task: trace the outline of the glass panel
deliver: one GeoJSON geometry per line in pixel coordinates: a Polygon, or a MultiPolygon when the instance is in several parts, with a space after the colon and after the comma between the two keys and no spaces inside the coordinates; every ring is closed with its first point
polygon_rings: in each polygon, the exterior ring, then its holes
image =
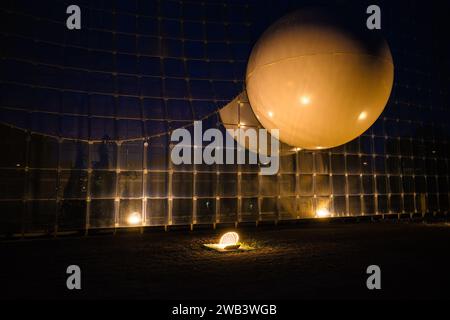
{"type": "Polygon", "coordinates": [[[377,197],[378,201],[378,212],[381,213],[389,213],[388,202],[388,197],[386,196],[379,196],[377,197]]]}
{"type": "Polygon", "coordinates": [[[373,194],[374,192],[374,181],[373,176],[364,176],[362,177],[363,189],[363,193],[366,194],[373,194]]]}
{"type": "Polygon", "coordinates": [[[257,196],[258,194],[258,175],[256,174],[242,174],[241,179],[241,195],[244,196],[257,196]]]}
{"type": "Polygon", "coordinates": [[[90,227],[95,228],[105,228],[114,227],[115,219],[115,205],[114,200],[92,200],[90,204],[90,227]]]}
{"type": "Polygon", "coordinates": [[[237,174],[235,173],[221,173],[219,176],[219,195],[222,196],[232,197],[237,195],[237,174]]]}
{"type": "Polygon", "coordinates": [[[361,207],[361,198],[358,196],[350,196],[349,199],[349,212],[351,216],[356,216],[361,215],[362,212],[361,207]]]}
{"type": "Polygon", "coordinates": [[[147,168],[150,170],[166,170],[168,167],[167,162],[168,164],[169,159],[168,154],[168,150],[166,146],[151,145],[146,149],[148,149],[147,154],[148,154],[147,159],[147,168]]]}
{"type": "Polygon", "coordinates": [[[342,174],[346,173],[345,170],[345,159],[344,155],[340,155],[332,154],[331,158],[331,162],[332,170],[333,174],[342,174]]]}
{"type": "Polygon", "coordinates": [[[359,174],[361,171],[360,164],[360,160],[359,156],[354,155],[351,155],[347,156],[347,173],[350,174],[359,174]]]}
{"type": "Polygon", "coordinates": [[[365,214],[375,214],[375,198],[372,196],[364,196],[363,199],[363,209],[365,214]]]}
{"type": "Polygon", "coordinates": [[[142,172],[131,171],[125,172],[121,171],[119,175],[119,193],[121,197],[142,197],[143,177],[142,172]]]}
{"type": "Polygon", "coordinates": [[[87,202],[84,200],[63,200],[60,205],[58,216],[58,231],[71,230],[81,230],[85,228],[86,220],[86,208],[87,202]]]}
{"type": "Polygon", "coordinates": [[[277,215],[277,198],[263,198],[261,201],[261,218],[267,220],[276,219],[277,215]]]}
{"type": "Polygon", "coordinates": [[[100,171],[93,171],[91,178],[91,196],[97,198],[108,198],[115,197],[116,193],[116,188],[115,184],[116,180],[116,172],[100,171]]]}
{"type": "Polygon", "coordinates": [[[117,147],[115,143],[110,143],[107,142],[103,143],[96,143],[91,146],[91,162],[92,168],[97,169],[111,169],[116,168],[116,163],[117,147]]]}
{"type": "Polygon", "coordinates": [[[296,156],[295,154],[293,155],[289,155],[280,157],[280,171],[283,172],[290,173],[294,173],[296,170],[296,156]]]}
{"type": "Polygon", "coordinates": [[[242,209],[241,216],[243,221],[253,221],[258,219],[259,210],[258,209],[258,198],[243,198],[242,201],[242,209]]]}
{"type": "Polygon", "coordinates": [[[172,195],[175,197],[192,197],[193,195],[193,173],[175,172],[177,173],[173,173],[172,180],[172,195]]]}
{"type": "Polygon", "coordinates": [[[278,180],[276,175],[272,175],[274,176],[261,176],[260,179],[260,191],[261,195],[266,196],[271,196],[278,195],[278,180]]]}
{"type": "Polygon", "coordinates": [[[195,180],[196,186],[195,184],[196,195],[200,197],[216,196],[217,174],[215,173],[199,173],[195,175],[195,180]]]}
{"type": "Polygon", "coordinates": [[[214,223],[215,221],[216,202],[215,198],[204,198],[200,199],[197,199],[196,203],[197,207],[196,214],[196,223],[214,223]]]}
{"type": "Polygon", "coordinates": [[[0,146],[1,150],[9,150],[6,152],[0,158],[0,167],[25,167],[25,156],[26,146],[25,137],[25,133],[2,125],[0,128],[0,137],[8,137],[8,139],[0,139],[0,146]]]}
{"type": "Polygon", "coordinates": [[[147,175],[147,180],[146,182],[147,186],[147,190],[146,195],[149,197],[165,197],[167,196],[168,188],[168,174],[164,172],[149,172],[147,175]]]}
{"type": "Polygon", "coordinates": [[[316,173],[326,174],[330,173],[330,159],[329,154],[325,153],[316,153],[314,159],[315,157],[315,169],[316,173]]]}
{"type": "Polygon", "coordinates": [[[86,198],[87,193],[87,189],[88,179],[86,171],[76,170],[70,171],[61,171],[59,178],[59,185],[58,189],[59,197],[66,199],[81,198],[86,198]]]}
{"type": "Polygon", "coordinates": [[[27,209],[26,214],[24,220],[24,226],[25,232],[38,232],[51,233],[55,230],[56,214],[56,201],[31,201],[27,203],[27,209]]]}
{"type": "Polygon", "coordinates": [[[400,195],[392,195],[390,198],[390,208],[391,213],[402,213],[403,210],[402,201],[403,203],[402,198],[400,195]]]}
{"type": "Polygon", "coordinates": [[[313,154],[311,153],[300,152],[298,155],[298,166],[300,173],[312,173],[313,171],[313,154]]]}
{"type": "Polygon", "coordinates": [[[75,169],[80,169],[87,168],[88,156],[88,144],[79,142],[69,141],[65,140],[61,145],[61,150],[60,165],[62,168],[75,169]]]}
{"type": "Polygon", "coordinates": [[[399,158],[395,157],[390,157],[386,159],[387,172],[390,174],[400,174],[400,162],[399,158]]]}
{"type": "Polygon", "coordinates": [[[299,178],[299,190],[300,194],[305,195],[312,195],[313,193],[313,176],[311,175],[300,175],[299,178]]]}
{"type": "Polygon", "coordinates": [[[393,193],[401,193],[401,181],[400,177],[396,176],[390,176],[389,179],[390,192],[393,193]]]}
{"type": "Polygon", "coordinates": [[[367,174],[372,174],[373,172],[372,157],[370,156],[362,156],[361,159],[361,165],[362,173],[367,174]]]}
{"type": "Polygon", "coordinates": [[[25,177],[24,171],[12,170],[0,170],[0,199],[22,199],[24,192],[24,175],[25,177]]]}
{"type": "Polygon", "coordinates": [[[223,223],[224,222],[232,222],[236,221],[237,213],[237,199],[234,198],[230,199],[222,199],[224,198],[220,199],[220,200],[219,221],[223,223]]]}
{"type": "Polygon", "coordinates": [[[146,225],[166,225],[168,222],[168,199],[147,199],[146,216],[146,225]]]}
{"type": "Polygon", "coordinates": [[[280,213],[279,211],[280,219],[285,219],[289,220],[296,219],[297,217],[297,199],[294,197],[280,197],[282,198],[278,199],[279,207],[280,213]]]}
{"type": "Polygon", "coordinates": [[[299,208],[299,217],[302,218],[313,218],[315,215],[313,211],[313,202],[314,198],[310,197],[299,197],[299,202],[298,200],[299,208]]]}
{"type": "Polygon", "coordinates": [[[57,183],[57,172],[49,170],[30,170],[29,173],[28,192],[28,196],[32,199],[45,199],[56,198],[57,183]]]}
{"type": "Polygon", "coordinates": [[[143,224],[142,201],[143,200],[131,199],[121,199],[120,201],[119,218],[119,222],[120,226],[134,226],[143,224]],[[136,219],[130,219],[131,216],[136,217],[136,219]]]}
{"type": "Polygon", "coordinates": [[[333,198],[334,214],[338,216],[343,216],[347,214],[346,203],[346,197],[342,196],[334,196],[333,198]]]}
{"type": "Polygon", "coordinates": [[[123,143],[120,148],[120,166],[122,170],[142,170],[143,166],[143,146],[142,142],[129,142],[127,143],[123,143]]]}
{"type": "Polygon", "coordinates": [[[30,148],[30,158],[29,162],[30,167],[35,168],[56,168],[57,164],[58,146],[57,140],[41,136],[32,135],[31,139],[30,148]]]}
{"type": "Polygon", "coordinates": [[[173,199],[172,204],[172,223],[176,225],[179,224],[189,224],[193,223],[193,215],[192,217],[193,211],[193,203],[192,199],[173,199]]]}
{"type": "Polygon", "coordinates": [[[2,212],[0,215],[0,235],[13,236],[14,234],[21,233],[23,226],[22,227],[23,211],[23,201],[2,201],[1,204],[2,212]]]}
{"type": "Polygon", "coordinates": [[[330,183],[330,179],[329,175],[317,175],[315,178],[315,194],[320,195],[329,195],[331,192],[330,183]]]}
{"type": "Polygon", "coordinates": [[[346,193],[346,183],[345,176],[339,175],[334,175],[332,176],[333,190],[333,194],[336,195],[345,195],[346,193]]]}
{"type": "Polygon", "coordinates": [[[286,175],[288,174],[284,174],[280,176],[280,194],[284,196],[289,195],[295,195],[296,191],[296,177],[294,174],[286,175]]]}
{"type": "Polygon", "coordinates": [[[347,179],[348,179],[348,190],[349,194],[360,194],[361,192],[361,181],[360,176],[354,176],[350,175],[347,179]]]}
{"type": "Polygon", "coordinates": [[[378,155],[375,159],[375,173],[378,174],[385,174],[386,172],[386,160],[384,157],[380,157],[378,155]]]}
{"type": "Polygon", "coordinates": [[[415,212],[414,203],[414,196],[412,195],[405,195],[404,198],[404,208],[405,212],[409,213],[413,213],[415,212]]]}
{"type": "Polygon", "coordinates": [[[377,176],[376,179],[376,185],[377,193],[382,194],[386,194],[387,192],[387,180],[386,176],[377,176]]]}

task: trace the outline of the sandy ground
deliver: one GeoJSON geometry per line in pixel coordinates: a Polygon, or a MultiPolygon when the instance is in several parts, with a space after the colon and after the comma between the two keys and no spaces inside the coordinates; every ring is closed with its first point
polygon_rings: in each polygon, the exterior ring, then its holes
{"type": "Polygon", "coordinates": [[[450,298],[450,224],[379,223],[325,224],[292,227],[248,228],[239,230],[244,241],[257,247],[255,251],[234,253],[219,253],[206,250],[202,247],[203,243],[215,242],[224,230],[182,231],[139,233],[68,238],[0,242],[0,298],[113,298],[166,299],[297,299],[430,298],[450,298]],[[66,290],[66,267],[72,264],[80,265],[82,272],[82,290],[75,292],[66,290]],[[374,292],[366,289],[366,267],[373,264],[380,265],[382,272],[382,290],[374,292]]]}

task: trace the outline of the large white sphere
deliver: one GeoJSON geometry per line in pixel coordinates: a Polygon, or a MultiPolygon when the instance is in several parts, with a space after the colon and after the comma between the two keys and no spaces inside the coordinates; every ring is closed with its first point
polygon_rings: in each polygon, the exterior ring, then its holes
{"type": "Polygon", "coordinates": [[[279,20],[266,31],[254,46],[248,64],[246,76],[246,88],[251,106],[258,119],[266,129],[280,129],[280,141],[295,147],[307,149],[321,149],[335,147],[351,141],[366,131],[378,118],[386,105],[392,89],[394,74],[393,62],[389,47],[377,31],[369,31],[363,22],[357,30],[342,17],[313,9],[295,12],[279,20]]]}

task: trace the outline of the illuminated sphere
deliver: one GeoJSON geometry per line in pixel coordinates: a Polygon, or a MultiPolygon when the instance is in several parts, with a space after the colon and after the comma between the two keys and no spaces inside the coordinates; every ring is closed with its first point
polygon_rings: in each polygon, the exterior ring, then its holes
{"type": "Polygon", "coordinates": [[[280,141],[295,147],[307,149],[324,149],[339,146],[356,138],[370,128],[380,115],[387,103],[392,89],[394,74],[393,59],[388,45],[378,31],[366,28],[367,14],[359,12],[359,21],[354,21],[343,13],[318,9],[305,9],[281,18],[264,33],[253,48],[247,67],[246,80],[246,88],[251,106],[260,123],[267,129],[280,129],[280,141]]]}

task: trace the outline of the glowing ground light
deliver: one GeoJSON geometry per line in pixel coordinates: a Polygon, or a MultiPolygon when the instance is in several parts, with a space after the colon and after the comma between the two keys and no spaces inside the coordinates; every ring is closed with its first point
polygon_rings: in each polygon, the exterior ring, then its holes
{"type": "Polygon", "coordinates": [[[325,208],[321,208],[316,211],[316,217],[319,218],[326,218],[331,216],[331,214],[329,210],[325,208]]]}
{"type": "Polygon", "coordinates": [[[239,235],[235,232],[226,232],[220,239],[219,244],[224,246],[228,246],[235,245],[238,243],[239,239],[239,235]]]}
{"type": "Polygon", "coordinates": [[[142,218],[141,219],[141,214],[137,212],[134,212],[130,214],[127,219],[127,223],[131,225],[137,225],[141,224],[142,218]]]}
{"type": "Polygon", "coordinates": [[[220,237],[219,243],[207,244],[203,244],[204,247],[220,252],[224,252],[249,251],[255,250],[255,248],[250,246],[247,244],[239,242],[239,237],[238,233],[234,232],[227,232],[220,237]]]}

